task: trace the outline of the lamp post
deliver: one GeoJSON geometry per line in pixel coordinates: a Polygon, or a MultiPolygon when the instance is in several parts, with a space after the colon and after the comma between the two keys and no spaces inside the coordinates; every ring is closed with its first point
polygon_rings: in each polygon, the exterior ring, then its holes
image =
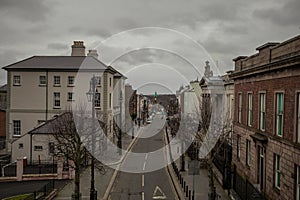
{"type": "Polygon", "coordinates": [[[94,74],[90,81],[90,88],[88,92],[86,94],[89,102],[92,102],[92,148],[91,167],[91,174],[90,193],[90,200],[97,200],[97,192],[95,189],[94,182],[94,152],[95,130],[94,124],[95,116],[95,99],[96,89],[96,85],[98,81],[97,76],[96,78],[94,74]]]}
{"type": "Polygon", "coordinates": [[[122,128],[121,130],[122,122],[122,101],[123,99],[122,94],[122,90],[120,90],[119,104],[120,108],[119,121],[119,127],[118,142],[118,147],[119,155],[122,155],[122,128]]]}

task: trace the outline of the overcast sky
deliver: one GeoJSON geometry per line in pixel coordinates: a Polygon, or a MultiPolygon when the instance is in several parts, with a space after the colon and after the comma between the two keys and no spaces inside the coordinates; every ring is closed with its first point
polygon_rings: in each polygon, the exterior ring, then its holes
{"type": "MultiPolygon", "coordinates": [[[[269,41],[280,42],[300,34],[300,0],[253,0],[249,1],[233,0],[212,0],[208,1],[196,0],[96,0],[85,1],[73,0],[0,0],[0,67],[34,55],[70,55],[70,46],[74,40],[83,40],[87,49],[97,48],[99,54],[99,58],[107,64],[115,64],[115,67],[125,73],[135,87],[141,87],[139,70],[147,75],[151,74],[151,63],[155,63],[153,67],[155,73],[160,72],[159,67],[169,68],[174,77],[181,76],[180,65],[171,69],[173,64],[183,62],[201,68],[205,65],[205,60],[209,60],[213,68],[221,73],[233,68],[232,59],[240,55],[249,55],[255,53],[255,48],[269,41]],[[147,29],[143,31],[142,27],[161,27],[158,32],[147,29]],[[137,48],[144,48],[153,46],[153,50],[143,49],[137,53],[132,51],[137,48]],[[195,50],[191,41],[197,42],[201,48],[195,50]],[[181,61],[174,62],[179,55],[181,61]],[[121,32],[126,36],[115,35],[121,32]],[[141,70],[141,66],[145,66],[145,70],[141,70]],[[151,46],[150,39],[155,44],[151,46]],[[116,60],[119,55],[123,57],[116,60]],[[128,51],[120,51],[124,48],[128,51]],[[111,40],[112,35],[115,40],[111,40]],[[135,82],[133,79],[140,80],[135,82]],[[136,67],[136,71],[132,70],[136,67]]],[[[0,75],[0,84],[6,84],[6,73],[1,68],[0,75]]],[[[195,79],[197,75],[191,72],[190,76],[183,74],[184,79],[195,79]]]]}

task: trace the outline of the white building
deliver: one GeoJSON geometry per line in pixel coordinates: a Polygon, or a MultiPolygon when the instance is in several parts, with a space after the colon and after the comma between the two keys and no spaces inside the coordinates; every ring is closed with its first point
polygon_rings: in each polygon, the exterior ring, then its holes
{"type": "Polygon", "coordinates": [[[71,56],[34,56],[3,67],[7,72],[7,122],[6,126],[7,140],[7,151],[11,151],[10,145],[39,124],[50,119],[55,115],[62,113],[67,110],[70,110],[72,105],[76,104],[87,109],[91,109],[91,103],[87,102],[86,93],[90,88],[90,81],[93,76],[99,77],[96,86],[96,97],[95,101],[96,115],[99,119],[107,124],[107,133],[110,138],[113,134],[113,114],[117,114],[118,107],[114,108],[113,104],[116,98],[114,95],[119,93],[114,90],[122,90],[124,95],[124,81],[125,77],[113,68],[104,64],[97,58],[98,54],[95,50],[90,50],[87,56],[85,54],[85,47],[82,41],[74,41],[71,56]]]}

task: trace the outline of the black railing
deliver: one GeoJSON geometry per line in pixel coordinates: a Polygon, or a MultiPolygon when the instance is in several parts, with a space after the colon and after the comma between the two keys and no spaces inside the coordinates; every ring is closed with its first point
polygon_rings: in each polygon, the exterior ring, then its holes
{"type": "Polygon", "coordinates": [[[233,185],[233,189],[238,196],[243,200],[263,200],[265,199],[263,195],[259,192],[259,190],[252,185],[249,181],[242,178],[239,174],[235,173],[234,172],[233,185]]]}
{"type": "Polygon", "coordinates": [[[55,187],[55,183],[54,180],[49,181],[46,185],[45,185],[39,189],[35,191],[30,195],[23,200],[30,200],[43,199],[47,196],[53,191],[55,187]]]}

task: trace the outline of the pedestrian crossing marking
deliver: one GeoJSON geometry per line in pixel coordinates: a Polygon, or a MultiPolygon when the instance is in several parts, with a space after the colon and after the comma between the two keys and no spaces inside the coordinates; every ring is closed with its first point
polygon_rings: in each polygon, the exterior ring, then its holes
{"type": "Polygon", "coordinates": [[[162,190],[159,186],[156,186],[154,192],[153,191],[153,195],[152,199],[166,199],[166,196],[162,190]]]}

